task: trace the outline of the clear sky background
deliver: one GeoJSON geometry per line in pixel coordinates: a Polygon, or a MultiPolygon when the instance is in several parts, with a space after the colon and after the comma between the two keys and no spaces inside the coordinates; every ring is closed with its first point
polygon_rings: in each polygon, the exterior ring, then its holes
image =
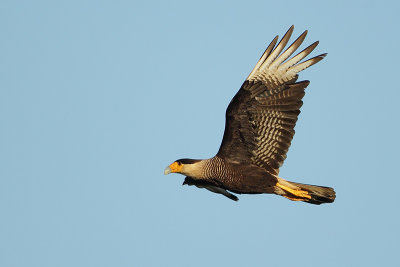
{"type": "Polygon", "coordinates": [[[197,1],[3,1],[0,7],[0,266],[231,266],[397,266],[400,245],[399,106],[399,65],[400,25],[398,1],[197,1]],[[337,200],[332,204],[318,206],[290,201],[276,195],[240,195],[239,203],[198,188],[182,186],[183,175],[163,176],[163,169],[174,160],[184,157],[207,158],[217,153],[223,134],[226,107],[275,34],[282,36],[293,23],[295,27],[294,38],[308,28],[309,32],[303,47],[319,39],[320,44],[312,55],[327,52],[328,56],[323,61],[301,73],[300,78],[310,80],[292,146],[279,175],[293,181],[335,187],[337,200]]]}

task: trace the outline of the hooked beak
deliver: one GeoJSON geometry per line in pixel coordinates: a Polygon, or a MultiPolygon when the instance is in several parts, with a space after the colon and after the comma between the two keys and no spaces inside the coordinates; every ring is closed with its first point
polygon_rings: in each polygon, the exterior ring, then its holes
{"type": "Polygon", "coordinates": [[[165,168],[164,171],[164,175],[166,175],[172,172],[171,168],[169,166],[165,168]]]}
{"type": "Polygon", "coordinates": [[[182,164],[179,163],[175,161],[166,168],[165,167],[164,174],[166,175],[170,173],[180,173],[182,169],[182,164]]]}

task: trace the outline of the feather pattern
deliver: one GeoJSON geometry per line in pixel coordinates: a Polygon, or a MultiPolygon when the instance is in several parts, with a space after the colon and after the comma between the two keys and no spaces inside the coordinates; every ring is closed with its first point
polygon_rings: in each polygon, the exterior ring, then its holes
{"type": "Polygon", "coordinates": [[[296,82],[299,72],[319,62],[326,54],[319,55],[308,60],[301,61],[314,50],[318,42],[312,44],[293,57],[290,58],[302,43],[307,35],[307,31],[303,32],[288,48],[284,50],[293,32],[294,27],[292,26],[277,45],[278,36],[274,38],[242,86],[229,105],[226,112],[226,125],[223,140],[217,156],[229,162],[244,164],[253,164],[263,168],[273,174],[278,174],[280,167],[283,163],[295,133],[294,129],[303,103],[302,99],[309,81],[296,82]]]}

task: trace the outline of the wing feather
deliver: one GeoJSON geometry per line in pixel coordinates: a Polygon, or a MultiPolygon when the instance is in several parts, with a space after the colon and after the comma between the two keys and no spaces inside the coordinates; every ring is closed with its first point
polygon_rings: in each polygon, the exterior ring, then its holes
{"type": "Polygon", "coordinates": [[[315,42],[300,52],[295,56],[281,65],[280,68],[280,69],[285,70],[301,61],[303,59],[311,53],[319,43],[317,40],[316,42],[315,42]]]}
{"type": "Polygon", "coordinates": [[[271,63],[271,68],[277,67],[278,66],[284,61],[292,55],[302,43],[304,40],[308,32],[309,31],[304,31],[292,44],[289,48],[276,59],[272,65],[271,63]]]}
{"type": "Polygon", "coordinates": [[[289,70],[297,73],[317,63],[323,59],[326,55],[327,54],[323,54],[318,56],[317,56],[299,64],[293,66],[289,68],[289,70]]]}
{"type": "Polygon", "coordinates": [[[229,105],[226,112],[226,122],[223,140],[217,155],[231,162],[246,164],[255,164],[274,174],[278,174],[279,168],[283,163],[295,133],[294,129],[297,121],[305,91],[310,81],[296,82],[299,72],[319,62],[327,54],[323,54],[302,62],[301,61],[313,51],[319,42],[315,42],[290,59],[303,42],[307,34],[306,30],[285,50],[284,50],[293,32],[294,27],[292,25],[275,48],[278,36],[271,42],[242,86],[229,105]]]}
{"type": "Polygon", "coordinates": [[[279,37],[277,35],[271,42],[259,60],[253,70],[250,74],[249,76],[251,76],[261,65],[270,54],[273,48],[274,48],[279,37]]]}
{"type": "Polygon", "coordinates": [[[272,62],[274,61],[284,48],[287,44],[293,32],[294,28],[293,24],[285,34],[277,46],[265,60],[262,64],[261,68],[259,69],[263,70],[269,67],[272,62]]]}

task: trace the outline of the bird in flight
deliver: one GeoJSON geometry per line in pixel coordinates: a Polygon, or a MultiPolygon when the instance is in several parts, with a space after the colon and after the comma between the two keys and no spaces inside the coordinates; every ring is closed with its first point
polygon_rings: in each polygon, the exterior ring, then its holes
{"type": "Polygon", "coordinates": [[[334,188],[291,182],[279,177],[279,170],[285,159],[295,133],[294,128],[297,121],[306,87],[309,85],[309,81],[297,81],[299,72],[315,64],[324,58],[327,54],[322,54],[307,60],[302,60],[313,51],[318,44],[316,41],[296,55],[291,57],[304,40],[308,31],[303,32],[285,51],[284,49],[293,33],[294,25],[286,33],[277,45],[278,35],[273,39],[237,93],[230,102],[226,111],[226,121],[223,139],[218,152],[213,158],[201,160],[195,159],[179,159],[172,163],[164,170],[164,174],[177,173],[185,175],[184,185],[194,185],[225,196],[237,202],[238,197],[231,193],[242,194],[277,194],[294,201],[301,201],[313,204],[332,203],[335,199],[335,193],[334,188]]]}

